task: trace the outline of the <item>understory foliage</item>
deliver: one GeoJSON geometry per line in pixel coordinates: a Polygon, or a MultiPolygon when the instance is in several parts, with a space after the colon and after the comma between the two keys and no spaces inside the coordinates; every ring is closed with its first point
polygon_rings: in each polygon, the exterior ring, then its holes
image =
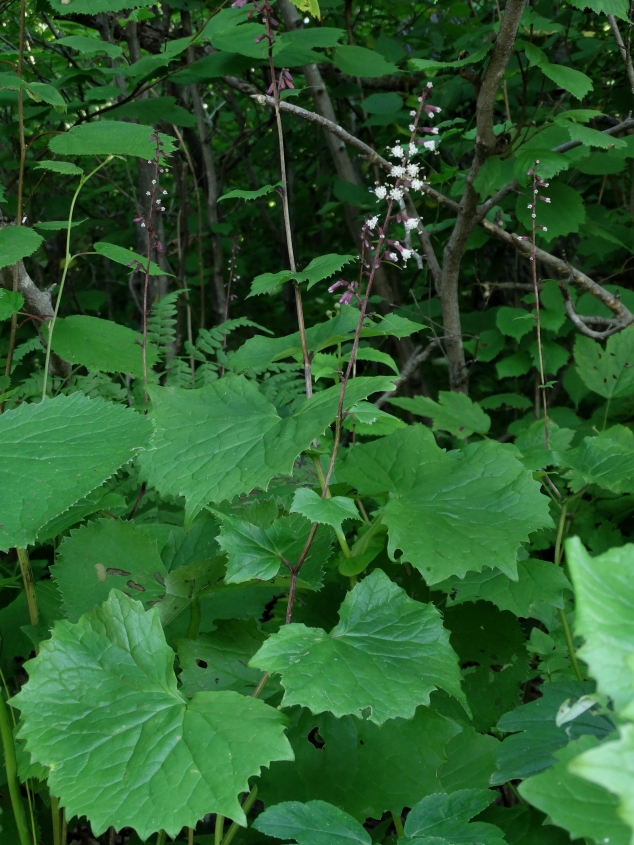
{"type": "Polygon", "coordinates": [[[171,0],[0,0],[0,738],[0,841],[5,845],[166,842],[210,844],[405,845],[630,845],[634,840],[634,301],[631,274],[634,234],[634,75],[630,49],[634,12],[628,0],[396,0],[362,3],[351,0],[171,0]]]}

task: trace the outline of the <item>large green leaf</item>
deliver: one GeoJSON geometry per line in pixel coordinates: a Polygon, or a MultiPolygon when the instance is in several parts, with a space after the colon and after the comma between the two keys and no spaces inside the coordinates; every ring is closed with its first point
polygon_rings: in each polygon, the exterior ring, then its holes
{"type": "MultiPolygon", "coordinates": [[[[257,336],[247,341],[231,358],[231,366],[236,372],[265,367],[272,363],[302,352],[300,332],[285,337],[273,338],[257,336]]],[[[310,353],[319,352],[336,344],[352,341],[358,324],[359,314],[358,310],[350,306],[342,306],[338,313],[331,319],[323,323],[319,323],[307,329],[306,334],[307,347],[310,353]]],[[[391,314],[384,317],[378,322],[365,318],[361,334],[361,338],[392,336],[400,338],[409,336],[415,332],[423,330],[424,326],[413,322],[396,314],[391,314]]]]}
{"type": "MultiPolygon", "coordinates": [[[[82,124],[73,127],[67,132],[54,136],[49,145],[50,151],[63,155],[129,155],[151,160],[155,157],[155,143],[149,140],[155,131],[152,126],[114,121],[101,120],[82,124]]],[[[160,133],[164,154],[169,155],[175,150],[174,139],[170,136],[160,133]]]]}
{"type": "Polygon", "coordinates": [[[594,558],[589,555],[578,538],[572,538],[566,542],[566,559],[575,589],[576,603],[576,632],[585,638],[585,644],[580,651],[580,655],[588,664],[591,674],[597,681],[599,691],[613,698],[617,710],[621,710],[634,701],[634,667],[630,661],[634,652],[634,545],[630,544],[612,549],[594,558]]]}
{"type": "MultiPolygon", "coordinates": [[[[550,203],[538,202],[535,210],[537,215],[536,222],[541,226],[546,226],[547,231],[539,231],[538,236],[549,242],[561,236],[577,232],[586,219],[585,207],[580,193],[568,185],[562,182],[552,182],[544,192],[550,199],[550,203]]],[[[532,221],[532,211],[527,208],[529,201],[526,194],[520,194],[517,199],[516,210],[517,218],[530,233],[532,221]]]]}
{"type": "Polygon", "coordinates": [[[398,72],[398,67],[384,58],[380,53],[363,47],[346,45],[338,47],[335,51],[334,58],[335,65],[342,71],[351,76],[365,78],[378,77],[398,72]]]}
{"type": "MultiPolygon", "coordinates": [[[[135,270],[143,276],[148,265],[147,257],[141,255],[118,245],[106,242],[98,242],[94,244],[95,252],[117,263],[129,268],[128,272],[135,270]]],[[[173,274],[165,271],[154,262],[149,261],[149,276],[156,276],[164,275],[173,277],[173,274]]]]}
{"type": "Polygon", "coordinates": [[[348,716],[336,718],[331,712],[313,716],[309,710],[297,708],[291,712],[292,724],[287,733],[295,754],[295,761],[275,763],[261,776],[259,795],[266,807],[284,800],[308,801],[315,798],[334,803],[361,822],[370,817],[379,819],[386,810],[400,814],[404,807],[412,806],[425,795],[446,788],[442,775],[447,761],[445,751],[448,742],[454,742],[460,729],[457,725],[426,707],[417,707],[412,719],[390,719],[382,725],[348,716]]]}
{"type": "Polygon", "coordinates": [[[0,321],[10,319],[13,314],[18,313],[24,304],[24,300],[22,296],[19,292],[0,288],[0,321]]]}
{"type": "MultiPolygon", "coordinates": [[[[111,58],[118,58],[123,52],[122,47],[103,40],[82,35],[73,35],[57,39],[57,43],[75,50],[84,55],[92,55],[100,53],[106,54],[111,58]]],[[[132,8],[135,3],[130,3],[124,8],[132,8]]],[[[104,4],[108,0],[103,0],[104,4]]]]}
{"type": "Polygon", "coordinates": [[[395,717],[410,718],[419,704],[428,704],[430,692],[439,686],[467,706],[461,687],[457,658],[435,607],[414,601],[378,568],[358,584],[347,596],[340,610],[340,622],[330,633],[300,624],[286,625],[266,642],[249,663],[270,673],[279,673],[285,690],[284,704],[305,706],[315,713],[329,711],[338,717],[349,714],[362,715],[363,710],[369,709],[368,718],[378,724],[395,717]]]}
{"type": "Polygon", "coordinates": [[[34,542],[39,531],[50,521],[101,484],[140,451],[147,443],[151,430],[150,421],[133,411],[98,399],[91,399],[80,393],[45,400],[38,404],[23,404],[15,410],[6,411],[0,418],[0,447],[3,456],[0,466],[0,550],[14,546],[23,547],[34,542]]]}
{"type": "MultiPolygon", "coordinates": [[[[181,692],[188,697],[204,691],[233,690],[242,694],[251,695],[257,686],[262,676],[259,670],[251,668],[247,665],[249,659],[260,647],[264,639],[264,634],[259,631],[255,621],[251,619],[247,621],[231,620],[218,622],[215,631],[206,634],[202,634],[196,639],[182,639],[178,641],[178,654],[181,671],[179,678],[181,692]]],[[[263,695],[276,691],[274,685],[267,685],[264,689],[263,695]]]]}
{"type": "MultiPolygon", "coordinates": [[[[142,336],[128,327],[120,325],[111,321],[85,315],[73,315],[56,321],[51,348],[63,358],[71,363],[85,365],[90,371],[119,372],[141,377],[143,373],[142,350],[141,346],[142,336]]],[[[146,350],[147,365],[150,369],[157,361],[160,353],[149,343],[146,350]]]]}
{"type": "MultiPolygon", "coordinates": [[[[586,755],[579,761],[575,759],[583,752],[598,745],[598,740],[591,736],[582,736],[554,754],[558,761],[553,767],[521,783],[518,789],[523,798],[547,814],[553,822],[569,831],[572,839],[587,837],[601,844],[607,840],[611,845],[630,845],[631,831],[617,815],[618,799],[604,787],[591,783],[573,772],[578,771],[586,755]]],[[[609,743],[598,748],[596,753],[617,744],[609,743]]],[[[623,767],[618,774],[623,775],[623,767]]]]}
{"type": "Polygon", "coordinates": [[[578,447],[568,451],[560,457],[560,464],[571,469],[567,476],[570,480],[571,489],[575,492],[590,484],[595,484],[614,493],[634,493],[634,435],[630,429],[619,425],[592,437],[586,437],[578,447]]]}
{"type": "Polygon", "coordinates": [[[304,804],[297,802],[284,802],[271,807],[258,817],[252,827],[269,836],[284,840],[293,840],[300,845],[371,845],[371,837],[359,822],[337,807],[322,801],[316,800],[304,804]]]}
{"type": "Polygon", "coordinates": [[[18,261],[33,254],[43,242],[43,237],[30,228],[25,226],[4,226],[0,231],[0,268],[15,264],[18,261]]]}
{"type": "Polygon", "coordinates": [[[472,53],[466,57],[453,61],[441,61],[430,59],[422,59],[418,58],[410,59],[410,64],[417,70],[460,68],[482,61],[487,55],[490,49],[490,45],[483,48],[472,53]]]}
{"type": "Polygon", "coordinates": [[[543,74],[552,81],[559,87],[569,92],[577,99],[582,100],[593,88],[593,84],[592,79],[580,71],[566,65],[545,62],[540,64],[540,68],[543,74]]]}
{"type": "Polygon", "coordinates": [[[487,732],[494,727],[502,714],[519,704],[523,683],[530,677],[525,636],[516,618],[509,611],[500,611],[489,603],[480,602],[451,607],[444,612],[444,625],[450,632],[450,643],[458,654],[460,665],[469,667],[464,676],[462,684],[473,715],[473,725],[478,731],[487,732]]]}
{"type": "Polygon", "coordinates": [[[57,560],[51,571],[56,580],[62,596],[67,618],[75,623],[80,617],[105,601],[113,587],[130,596],[142,600],[146,607],[160,600],[165,592],[165,580],[167,572],[158,553],[156,540],[152,540],[144,531],[128,521],[102,519],[70,532],[59,548],[57,560]]]}
{"type": "Polygon", "coordinates": [[[173,125],[190,128],[196,125],[196,117],[177,103],[172,95],[133,100],[111,111],[109,116],[118,118],[125,117],[133,117],[144,123],[155,124],[162,120],[173,125]]]}
{"type": "Polygon", "coordinates": [[[511,578],[517,578],[516,557],[520,544],[528,539],[530,532],[552,524],[548,509],[548,499],[540,492],[539,485],[517,459],[515,451],[492,441],[476,443],[459,452],[446,453],[438,447],[431,432],[422,426],[410,426],[389,436],[350,450],[342,466],[337,472],[338,480],[348,482],[362,495],[392,494],[384,510],[383,520],[389,530],[389,553],[393,558],[398,550],[402,550],[402,560],[412,562],[431,586],[451,576],[463,577],[466,572],[495,566],[511,578]]]}
{"type": "Polygon", "coordinates": [[[87,815],[97,836],[110,827],[133,826],[143,840],[161,828],[174,838],[183,826],[192,826],[207,813],[220,813],[245,825],[246,819],[236,796],[248,788],[248,779],[273,760],[292,759],[292,751],[283,731],[284,716],[264,703],[229,691],[198,693],[188,704],[177,688],[173,667],[174,654],[166,643],[156,609],[145,612],[141,604],[114,590],[105,604],[80,619],[79,623],[58,622],[51,639],[42,644],[39,656],[28,663],[29,681],[12,701],[22,712],[23,726],[20,733],[34,761],[50,768],[49,784],[70,815],[87,815]]]}
{"type": "Polygon", "coordinates": [[[491,419],[483,410],[466,395],[454,392],[440,391],[438,402],[422,396],[400,399],[389,399],[390,403],[418,416],[429,417],[433,420],[433,429],[445,431],[464,440],[476,432],[483,435],[490,429],[491,419]]]}
{"type": "MultiPolygon", "coordinates": [[[[446,746],[445,751],[448,760],[437,772],[443,790],[448,793],[464,789],[488,788],[490,783],[490,777],[495,768],[495,754],[500,744],[499,740],[490,735],[477,733],[471,726],[465,726],[461,733],[452,738],[446,746]]],[[[426,789],[427,793],[435,791],[426,789]]]]}
{"type": "Polygon", "coordinates": [[[85,14],[94,15],[99,13],[118,12],[128,9],[133,9],[147,5],[145,0],[50,0],[51,5],[55,13],[62,15],[79,14],[85,14]]]}
{"type": "Polygon", "coordinates": [[[486,568],[481,572],[468,572],[463,579],[452,578],[435,586],[452,595],[448,599],[448,606],[481,599],[491,602],[501,610],[509,610],[517,616],[525,618],[534,617],[542,604],[560,608],[564,607],[563,592],[572,588],[563,570],[550,562],[539,559],[529,559],[517,563],[518,577],[516,582],[498,570],[486,568]]]}
{"type": "Polygon", "coordinates": [[[315,491],[309,488],[299,488],[294,495],[291,507],[291,512],[301,514],[312,522],[317,522],[329,525],[341,533],[343,521],[351,519],[361,522],[361,517],[353,501],[347,497],[339,496],[324,499],[315,491]]]}
{"type": "Polygon", "coordinates": [[[577,372],[584,383],[589,389],[607,399],[629,396],[634,392],[634,325],[608,338],[604,351],[600,344],[590,338],[578,335],[575,342],[574,355],[577,372]]]}
{"type": "Polygon", "coordinates": [[[405,834],[409,842],[426,843],[443,841],[452,845],[505,845],[502,832],[494,826],[483,822],[469,822],[472,818],[481,812],[495,800],[495,793],[485,789],[464,789],[450,794],[438,793],[427,796],[412,808],[405,822],[405,834]]]}
{"type": "Polygon", "coordinates": [[[589,8],[598,14],[610,14],[629,22],[629,4],[628,0],[568,0],[569,3],[579,9],[583,10],[589,8]]]}
{"type": "MultiPolygon", "coordinates": [[[[632,773],[632,762],[634,751],[634,726],[631,722],[621,726],[619,740],[612,742],[606,742],[600,745],[586,741],[582,745],[580,740],[578,751],[585,752],[569,762],[568,769],[570,773],[569,777],[582,782],[583,786],[577,789],[580,799],[587,805],[593,799],[596,808],[591,821],[596,821],[594,828],[598,833],[601,828],[609,833],[611,842],[613,836],[618,845],[622,842],[631,842],[631,832],[630,828],[634,828],[634,777],[632,773]],[[626,822],[629,828],[622,824],[621,819],[626,822]],[[616,812],[620,818],[616,818],[616,812]]],[[[605,842],[605,833],[598,834],[604,838],[597,841],[605,842]]],[[[629,718],[634,715],[630,706],[629,718]]]]}
{"type": "Polygon", "coordinates": [[[496,770],[490,781],[495,785],[518,779],[523,779],[544,771],[556,763],[555,752],[566,746],[570,739],[587,734],[603,738],[613,731],[613,726],[609,719],[584,711],[577,718],[557,726],[556,718],[560,707],[566,703],[573,703],[594,691],[594,684],[590,682],[568,681],[542,685],[542,696],[534,701],[524,704],[503,716],[498,723],[498,730],[509,733],[496,752],[496,770]]]}
{"type": "MultiPolygon", "coordinates": [[[[252,382],[239,376],[220,379],[199,390],[150,387],[156,431],[149,451],[142,457],[141,468],[145,480],[163,495],[182,496],[186,499],[186,516],[189,521],[207,502],[220,502],[259,487],[265,489],[275,475],[291,475],[295,459],[316,437],[320,437],[336,415],[340,387],[334,386],[304,401],[293,415],[283,418],[252,382]]],[[[394,382],[385,378],[358,378],[351,381],[346,392],[346,408],[374,392],[392,388],[394,382]]]]}
{"type": "MultiPolygon", "coordinates": [[[[227,568],[226,583],[240,583],[254,579],[269,580],[275,577],[282,567],[295,566],[304,548],[311,530],[311,524],[304,516],[293,514],[277,519],[267,528],[221,514],[222,529],[218,539],[219,546],[227,553],[227,568]]],[[[331,531],[321,529],[317,533],[301,571],[301,579],[318,587],[324,566],[331,554],[331,531]]],[[[289,572],[283,569],[284,575],[289,572]]]]}
{"type": "Polygon", "coordinates": [[[551,824],[540,811],[523,802],[511,807],[504,807],[497,805],[492,805],[480,814],[479,820],[493,824],[502,830],[507,845],[570,845],[570,838],[567,832],[551,824]]]}
{"type": "MultiPolygon", "coordinates": [[[[257,276],[253,281],[250,293],[247,298],[256,295],[269,292],[293,278],[299,282],[308,282],[307,287],[309,291],[314,285],[338,272],[345,264],[354,260],[356,256],[333,254],[327,254],[313,259],[304,270],[294,273],[284,270],[274,274],[268,273],[257,276]]],[[[241,192],[235,191],[230,194],[235,196],[250,193],[260,196],[260,192],[241,192]]]]}

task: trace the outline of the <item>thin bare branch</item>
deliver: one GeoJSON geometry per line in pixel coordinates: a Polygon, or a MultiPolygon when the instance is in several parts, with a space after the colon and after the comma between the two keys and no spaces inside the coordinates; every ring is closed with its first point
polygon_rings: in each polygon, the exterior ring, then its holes
{"type": "MultiPolygon", "coordinates": [[[[620,324],[620,329],[634,322],[634,316],[621,301],[619,297],[614,295],[581,271],[573,267],[563,260],[551,254],[540,248],[535,247],[535,258],[556,273],[563,282],[572,285],[580,291],[589,293],[599,300],[611,310],[620,324]]],[[[480,225],[490,234],[510,245],[522,255],[527,258],[531,255],[531,246],[529,242],[520,239],[517,234],[508,232],[498,226],[483,219],[480,225]]]]}
{"type": "Polygon", "coordinates": [[[632,62],[632,58],[622,38],[615,16],[608,14],[607,18],[614,35],[616,43],[624,63],[629,83],[633,94],[634,94],[634,67],[632,62]]]}

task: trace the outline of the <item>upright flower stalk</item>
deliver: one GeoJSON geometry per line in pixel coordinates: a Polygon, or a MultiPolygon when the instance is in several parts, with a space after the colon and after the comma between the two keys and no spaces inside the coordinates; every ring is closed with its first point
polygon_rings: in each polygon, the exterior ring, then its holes
{"type": "MultiPolygon", "coordinates": [[[[333,448],[327,472],[322,483],[322,500],[330,497],[329,485],[334,469],[341,439],[341,431],[344,414],[344,403],[347,386],[355,371],[361,331],[368,312],[368,305],[376,272],[385,258],[391,261],[408,260],[412,253],[397,240],[387,237],[391,221],[402,222],[407,230],[418,226],[418,220],[408,218],[399,212],[393,214],[394,203],[399,201],[410,189],[419,190],[423,187],[421,166],[412,160],[419,152],[419,145],[432,152],[436,146],[434,141],[417,141],[420,119],[423,113],[431,117],[441,109],[425,103],[432,85],[430,81],[419,99],[419,108],[412,112],[413,122],[409,127],[411,132],[409,143],[404,147],[398,142],[390,150],[391,156],[400,162],[392,167],[391,174],[395,180],[392,186],[377,185],[373,190],[378,201],[387,200],[387,208],[382,225],[378,225],[380,215],[375,215],[366,221],[363,227],[360,260],[359,280],[355,282],[336,282],[328,288],[332,292],[342,286],[346,287],[339,301],[343,304],[349,304],[355,299],[360,305],[359,317],[347,366],[341,380],[333,448]],[[376,229],[376,244],[372,249],[372,236],[376,229]],[[364,278],[366,282],[362,300],[361,294],[364,278]]],[[[286,624],[291,622],[298,575],[312,545],[318,525],[314,523],[304,548],[295,566],[290,567],[291,576],[286,615],[286,624]]],[[[426,126],[425,131],[436,134],[426,126]]]]}
{"type": "MultiPolygon", "coordinates": [[[[268,57],[271,80],[269,92],[274,98],[279,150],[281,180],[282,184],[279,191],[282,202],[284,225],[290,270],[295,274],[297,270],[294,253],[288,196],[288,186],[286,169],[283,130],[281,118],[279,93],[286,88],[293,88],[293,81],[289,70],[285,68],[280,72],[279,82],[276,76],[273,54],[273,46],[275,38],[274,28],[280,25],[273,15],[273,8],[268,0],[263,0],[260,4],[254,6],[253,12],[259,12],[262,16],[266,32],[259,40],[266,39],[268,46],[268,57]]],[[[312,385],[311,360],[308,350],[302,300],[300,287],[296,280],[293,280],[297,317],[301,343],[306,395],[309,399],[313,392],[312,385]]],[[[236,0],[234,6],[246,5],[242,0],[236,0]]]]}
{"type": "Polygon", "coordinates": [[[536,316],[536,329],[540,382],[539,389],[541,393],[541,402],[543,410],[544,430],[544,448],[548,449],[549,443],[548,414],[545,373],[541,332],[541,324],[539,290],[539,285],[537,275],[536,248],[536,238],[537,230],[547,231],[547,227],[537,223],[537,200],[550,203],[550,198],[541,194],[539,189],[548,187],[549,183],[544,181],[538,176],[536,170],[540,160],[536,160],[533,167],[528,170],[527,175],[531,177],[531,201],[527,206],[531,213],[531,252],[530,256],[533,286],[535,298],[536,316]]]}
{"type": "Polygon", "coordinates": [[[166,173],[164,145],[157,130],[149,139],[156,146],[153,159],[148,160],[148,164],[154,163],[155,170],[151,190],[146,192],[149,199],[149,211],[148,216],[135,217],[133,221],[146,230],[146,244],[147,260],[144,267],[137,261],[131,261],[129,265],[144,272],[144,279],[142,309],[142,358],[144,393],[144,403],[148,402],[147,387],[148,382],[147,373],[147,333],[149,281],[152,252],[163,253],[164,249],[154,227],[154,214],[166,211],[163,205],[164,197],[169,192],[159,187],[160,174],[166,173]]]}

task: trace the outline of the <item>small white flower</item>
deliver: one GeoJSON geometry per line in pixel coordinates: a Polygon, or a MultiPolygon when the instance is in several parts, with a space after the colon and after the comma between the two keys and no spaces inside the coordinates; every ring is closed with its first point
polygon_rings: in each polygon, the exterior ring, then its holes
{"type": "Polygon", "coordinates": [[[394,165],[391,169],[391,175],[398,178],[398,177],[402,177],[404,175],[405,171],[404,167],[401,165],[394,165]]]}
{"type": "Polygon", "coordinates": [[[407,175],[412,178],[417,177],[420,169],[420,165],[413,163],[408,164],[406,169],[407,171],[407,175]]]}
{"type": "MultiPolygon", "coordinates": [[[[146,224],[142,222],[140,225],[141,225],[141,228],[145,228],[146,226],[146,224]]],[[[149,161],[148,163],[150,163],[149,161]]]]}
{"type": "Polygon", "coordinates": [[[542,228],[544,232],[548,231],[547,227],[545,226],[542,227],[542,228]]]}
{"type": "Polygon", "coordinates": [[[534,212],[531,216],[533,220],[534,219],[536,218],[536,214],[534,212]]]}
{"type": "Polygon", "coordinates": [[[375,215],[367,220],[366,222],[366,226],[370,229],[374,229],[376,226],[378,222],[378,215],[375,215]]]}
{"type": "Polygon", "coordinates": [[[404,156],[404,152],[402,147],[400,144],[396,144],[395,146],[391,148],[390,152],[393,158],[402,159],[404,156]]]}
{"type": "Polygon", "coordinates": [[[150,196],[151,194],[151,192],[150,191],[146,191],[146,196],[150,196]]]}
{"type": "Polygon", "coordinates": [[[539,197],[545,202],[550,203],[551,201],[552,200],[548,197],[539,197]]]}
{"type": "Polygon", "coordinates": [[[390,261],[397,261],[398,257],[397,253],[393,252],[389,252],[386,256],[390,261]]]}
{"type": "Polygon", "coordinates": [[[379,200],[384,199],[387,195],[387,190],[385,186],[380,185],[375,188],[374,191],[375,194],[379,200]]]}
{"type": "Polygon", "coordinates": [[[401,251],[401,255],[404,262],[405,260],[405,262],[410,258],[413,253],[413,251],[409,249],[404,248],[401,251]]]}
{"type": "Polygon", "coordinates": [[[430,89],[433,87],[433,84],[431,80],[430,80],[426,82],[426,87],[430,89]]]}
{"type": "Polygon", "coordinates": [[[164,189],[163,192],[162,190],[163,195],[167,195],[168,193],[168,191],[164,189]]]}
{"type": "Polygon", "coordinates": [[[527,207],[528,209],[532,209],[533,205],[532,207],[532,204],[528,204],[527,207]]]}
{"type": "Polygon", "coordinates": [[[417,113],[416,110],[411,110],[409,113],[411,117],[415,117],[417,113]]]}
{"type": "Polygon", "coordinates": [[[436,135],[440,132],[439,131],[438,127],[430,127],[429,130],[431,134],[436,135]]]}
{"type": "Polygon", "coordinates": [[[411,123],[413,124],[408,125],[410,126],[408,127],[410,132],[414,132],[416,128],[415,124],[411,123]]]}
{"type": "Polygon", "coordinates": [[[395,187],[391,189],[389,195],[390,199],[394,200],[398,200],[402,199],[404,194],[403,189],[395,187]]]}
{"type": "Polygon", "coordinates": [[[151,183],[154,185],[156,185],[156,181],[154,178],[151,183]]]}
{"type": "Polygon", "coordinates": [[[423,147],[428,150],[430,151],[434,151],[436,147],[436,142],[434,139],[430,139],[423,142],[423,147]]]}
{"type": "Polygon", "coordinates": [[[419,222],[417,218],[408,218],[404,223],[406,231],[410,231],[417,228],[419,222]]]}
{"type": "Polygon", "coordinates": [[[424,184],[421,180],[417,179],[413,179],[411,183],[411,186],[413,190],[418,191],[422,190],[424,184]]]}
{"type": "Polygon", "coordinates": [[[416,146],[413,142],[411,142],[408,147],[408,157],[412,157],[417,154],[418,150],[416,146]]]}

